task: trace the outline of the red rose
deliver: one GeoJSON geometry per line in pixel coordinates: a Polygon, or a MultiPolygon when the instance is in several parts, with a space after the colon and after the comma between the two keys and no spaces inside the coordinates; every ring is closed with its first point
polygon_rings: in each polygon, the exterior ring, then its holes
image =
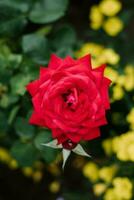
{"type": "Polygon", "coordinates": [[[28,84],[27,89],[32,96],[32,100],[34,111],[30,119],[30,123],[33,124],[48,128],[52,130],[52,137],[58,140],[58,143],[61,143],[67,145],[67,141],[71,141],[73,143],[77,143],[82,140],[90,140],[99,136],[100,135],[99,126],[103,125],[107,123],[105,116],[105,112],[110,107],[109,105],[108,88],[111,81],[104,77],[104,73],[105,65],[95,69],[92,69],[91,64],[91,59],[90,54],[77,60],[73,60],[72,58],[68,56],[64,59],[59,58],[55,55],[52,55],[49,63],[48,68],[40,67],[40,75],[38,79],[28,84]]]}

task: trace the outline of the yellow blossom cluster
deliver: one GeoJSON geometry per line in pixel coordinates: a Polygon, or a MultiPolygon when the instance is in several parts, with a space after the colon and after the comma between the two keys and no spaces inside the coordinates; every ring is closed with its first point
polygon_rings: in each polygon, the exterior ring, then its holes
{"type": "MultiPolygon", "coordinates": [[[[43,166],[42,162],[38,161],[34,163],[34,166],[30,167],[23,167],[21,170],[24,175],[28,177],[31,177],[35,182],[39,182],[42,179],[43,175],[43,171],[42,173],[43,166]]],[[[0,162],[7,165],[10,169],[15,170],[19,168],[19,165],[17,161],[11,156],[9,151],[6,148],[0,147],[0,162]]]]}
{"type": "Polygon", "coordinates": [[[112,188],[108,188],[105,193],[104,198],[104,200],[131,200],[132,196],[132,192],[133,186],[130,180],[126,177],[116,177],[112,182],[113,187],[112,188]]]}
{"type": "Polygon", "coordinates": [[[128,114],[126,118],[127,121],[130,125],[130,127],[133,131],[134,129],[134,107],[133,107],[128,114]]]}
{"type": "Polygon", "coordinates": [[[86,42],[76,53],[75,51],[75,56],[78,58],[83,56],[87,54],[91,54],[92,56],[92,64],[94,68],[101,65],[105,63],[106,64],[108,65],[105,71],[105,76],[112,80],[113,87],[111,101],[121,100],[124,97],[125,91],[132,91],[134,88],[134,75],[133,77],[134,71],[134,66],[130,64],[126,65],[125,68],[120,70],[120,73],[117,69],[120,60],[120,56],[115,50],[111,48],[107,48],[104,46],[103,45],[91,42],[86,42]]]}
{"type": "Polygon", "coordinates": [[[121,11],[122,7],[122,5],[120,1],[118,0],[102,0],[99,4],[99,5],[92,6],[89,16],[90,21],[91,23],[90,25],[92,29],[97,30],[101,28],[103,28],[103,29],[107,34],[111,36],[115,36],[123,30],[124,25],[121,19],[115,15],[117,14],[121,11]]]}
{"type": "Polygon", "coordinates": [[[53,181],[49,186],[49,188],[50,192],[55,193],[59,192],[60,188],[60,183],[57,181],[53,181]]]}
{"type": "Polygon", "coordinates": [[[97,183],[93,185],[93,191],[96,196],[100,196],[101,195],[106,191],[107,187],[108,186],[104,183],[97,183]]]}
{"type": "Polygon", "coordinates": [[[92,56],[92,63],[93,67],[95,67],[100,66],[100,65],[105,63],[108,64],[108,65],[105,71],[105,76],[112,80],[113,87],[111,101],[112,102],[119,100],[120,100],[124,97],[125,91],[132,91],[134,88],[134,75],[133,77],[134,71],[134,66],[130,64],[126,65],[125,69],[123,70],[122,70],[121,74],[118,72],[117,67],[119,63],[120,59],[120,55],[111,48],[107,48],[100,44],[88,42],[89,43],[85,43],[76,53],[75,51],[75,56],[78,58],[83,56],[87,54],[91,54],[92,56]],[[114,65],[114,69],[113,67],[114,65]]]}
{"type": "Polygon", "coordinates": [[[134,131],[130,131],[126,133],[121,135],[122,136],[118,136],[114,138],[113,137],[112,144],[113,152],[114,152],[119,160],[124,161],[133,161],[134,163],[134,131]]]}
{"type": "Polygon", "coordinates": [[[84,176],[88,178],[91,182],[95,183],[96,182],[99,180],[101,180],[105,182],[106,183],[110,183],[115,175],[118,169],[116,165],[107,166],[100,168],[99,169],[98,165],[93,162],[89,162],[85,164],[83,168],[83,172],[84,176]]]}
{"type": "Polygon", "coordinates": [[[32,165],[34,166],[31,166],[23,167],[21,170],[23,174],[27,177],[30,177],[36,182],[42,181],[41,180],[43,177],[43,170],[44,166],[42,162],[38,161],[37,161],[32,165]]]}
{"type": "Polygon", "coordinates": [[[115,84],[113,88],[113,90],[112,101],[117,100],[119,100],[123,98],[125,90],[129,92],[130,91],[134,90],[134,75],[133,77],[134,71],[134,66],[132,65],[127,65],[124,70],[123,73],[124,74],[119,74],[116,70],[111,68],[112,67],[107,67],[105,71],[105,75],[111,79],[113,84],[114,82],[115,84]]]}
{"type": "Polygon", "coordinates": [[[16,160],[13,158],[12,157],[9,152],[6,148],[0,147],[0,162],[1,162],[8,165],[11,169],[17,169],[18,168],[18,164],[16,160]]]}
{"type": "Polygon", "coordinates": [[[128,132],[123,134],[119,136],[117,136],[112,139],[106,139],[102,144],[103,147],[105,152],[108,155],[112,155],[110,154],[115,153],[118,159],[122,161],[130,161],[134,162],[134,131],[130,131],[128,132]]]}
{"type": "Polygon", "coordinates": [[[102,64],[106,63],[110,65],[117,65],[119,63],[120,59],[120,58],[119,54],[115,52],[112,48],[106,48],[102,45],[94,43],[85,43],[81,48],[81,49],[76,52],[75,55],[78,58],[83,56],[87,54],[91,54],[92,56],[92,61],[93,67],[96,67],[102,64]]]}
{"type": "Polygon", "coordinates": [[[89,162],[85,164],[83,168],[83,172],[84,176],[90,180],[92,182],[93,186],[93,191],[96,196],[102,196],[103,194],[103,199],[106,200],[131,200],[132,196],[132,192],[133,186],[132,182],[126,177],[115,177],[119,169],[117,165],[113,164],[114,165],[100,167],[96,164],[93,162],[89,162]]]}
{"type": "Polygon", "coordinates": [[[105,182],[107,183],[111,183],[112,180],[116,173],[118,169],[119,168],[115,165],[110,165],[112,166],[105,166],[101,168],[100,167],[99,174],[99,178],[105,182]]]}
{"type": "Polygon", "coordinates": [[[86,163],[86,164],[83,168],[83,172],[84,176],[88,178],[91,182],[96,182],[99,178],[99,167],[93,162],[90,162],[86,163]]]}
{"type": "MultiPolygon", "coordinates": [[[[20,167],[16,159],[13,158],[10,153],[6,148],[2,147],[0,147],[0,162],[7,165],[10,169],[14,170],[19,169],[26,177],[31,178],[32,178],[34,182],[40,182],[42,180],[44,172],[44,166],[43,162],[39,161],[39,160],[37,161],[31,166],[20,167]]],[[[56,164],[57,163],[52,163],[47,166],[47,170],[53,175],[57,177],[60,173],[60,170],[56,164]]],[[[60,186],[59,182],[55,181],[54,181],[50,184],[49,188],[51,192],[56,193],[59,191],[60,187],[60,186]]],[[[57,161],[58,163],[60,159],[61,161],[61,157],[59,157],[58,159],[57,157],[57,161]]]]}
{"type": "Polygon", "coordinates": [[[104,150],[106,155],[109,156],[111,156],[113,154],[112,143],[112,138],[108,138],[106,139],[102,142],[102,146],[104,150]]]}
{"type": "Polygon", "coordinates": [[[95,163],[91,162],[85,165],[83,169],[83,173],[93,184],[93,190],[95,195],[98,196],[104,194],[104,200],[130,200],[132,196],[132,184],[130,180],[129,179],[125,177],[121,178],[119,177],[115,177],[118,167],[115,165],[99,168],[95,163]],[[112,184],[114,186],[111,188],[108,186],[112,184]],[[95,175],[96,173],[96,177],[95,175]],[[99,182],[100,181],[102,182],[99,182]]]}

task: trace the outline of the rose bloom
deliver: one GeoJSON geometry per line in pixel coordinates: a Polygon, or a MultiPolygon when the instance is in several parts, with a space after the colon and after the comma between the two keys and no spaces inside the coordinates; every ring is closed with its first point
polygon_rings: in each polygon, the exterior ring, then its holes
{"type": "Polygon", "coordinates": [[[30,124],[38,125],[44,127],[46,127],[52,130],[52,137],[58,141],[58,144],[62,144],[67,149],[69,144],[72,148],[76,144],[82,140],[90,140],[99,136],[100,134],[99,126],[103,125],[107,123],[105,116],[106,110],[110,107],[109,103],[108,90],[109,85],[111,81],[108,78],[104,77],[105,64],[96,69],[92,69],[91,63],[91,59],[90,55],[85,56],[77,60],[73,60],[69,55],[64,59],[62,59],[53,54],[52,55],[48,67],[49,68],[41,67],[40,70],[40,74],[39,79],[32,82],[27,85],[27,89],[32,97],[32,101],[34,109],[33,113],[30,119],[30,124]]]}

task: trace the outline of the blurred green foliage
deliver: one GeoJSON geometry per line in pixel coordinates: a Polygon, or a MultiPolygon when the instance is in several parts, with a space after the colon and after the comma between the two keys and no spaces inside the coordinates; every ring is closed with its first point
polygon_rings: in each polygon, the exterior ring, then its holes
{"type": "MultiPolygon", "coordinates": [[[[132,178],[133,162],[130,163],[129,167],[130,175],[127,174],[127,161],[124,163],[114,155],[108,155],[104,152],[106,148],[102,149],[100,142],[106,138],[113,138],[126,132],[133,130],[133,120],[134,114],[131,114],[134,97],[133,88],[127,85],[131,77],[131,71],[128,76],[127,66],[132,65],[129,69],[134,67],[134,56],[133,58],[134,46],[132,21],[134,14],[134,4],[131,0],[127,1],[122,1],[123,7],[118,16],[122,20],[124,27],[122,31],[114,37],[109,36],[102,28],[94,31],[89,25],[89,17],[87,14],[91,3],[95,6],[95,2],[80,1],[70,0],[39,0],[1,0],[0,3],[0,160],[8,164],[12,169],[20,168],[26,176],[32,176],[35,181],[39,181],[42,177],[43,170],[42,163],[45,164],[45,169],[48,173],[47,179],[54,180],[56,176],[58,180],[54,186],[50,187],[50,192],[54,193],[58,192],[58,182],[62,183],[61,177],[67,180],[62,184],[66,186],[62,189],[63,197],[67,200],[86,200],[95,198],[91,186],[93,183],[82,176],[82,168],[87,160],[76,156],[72,158],[67,166],[67,171],[63,177],[58,167],[61,163],[61,158],[58,150],[54,150],[47,147],[42,146],[41,143],[48,142],[52,139],[50,130],[45,129],[29,125],[28,120],[31,114],[32,108],[30,97],[26,91],[25,86],[31,81],[38,77],[39,70],[40,66],[47,66],[51,53],[55,53],[59,56],[64,57],[67,55],[74,57],[79,57],[77,52],[81,54],[85,53],[86,43],[92,43],[102,45],[105,50],[112,49],[119,55],[120,59],[116,64],[107,63],[109,68],[117,72],[109,71],[109,76],[114,79],[113,84],[110,90],[111,104],[111,111],[108,112],[108,119],[109,125],[102,128],[102,138],[85,144],[85,148],[92,154],[95,161],[100,167],[113,164],[119,164],[119,176],[126,176],[132,178]],[[125,78],[122,85],[121,79],[122,75],[125,78]],[[79,194],[77,187],[84,193],[79,194]],[[70,12],[74,9],[74,14],[70,12]],[[119,77],[115,80],[116,75],[119,77]],[[82,14],[85,17],[81,18],[82,14]]],[[[92,53],[87,48],[86,53],[92,53]]],[[[98,62],[94,54],[93,59],[98,62]]],[[[97,199],[104,199],[100,195],[97,199]]],[[[102,1],[95,1],[97,3],[102,1]]]]}

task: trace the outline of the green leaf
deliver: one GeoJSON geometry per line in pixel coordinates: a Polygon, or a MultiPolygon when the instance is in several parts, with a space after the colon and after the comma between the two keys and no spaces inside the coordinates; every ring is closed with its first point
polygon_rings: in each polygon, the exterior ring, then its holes
{"type": "Polygon", "coordinates": [[[13,36],[17,35],[22,31],[26,24],[26,20],[24,14],[18,10],[12,7],[4,5],[5,4],[0,4],[0,36],[13,36]]]}
{"type": "Polygon", "coordinates": [[[49,147],[44,147],[43,151],[42,149],[41,152],[41,157],[47,162],[45,163],[50,163],[54,161],[56,159],[58,152],[56,149],[53,149],[49,147]]]}
{"type": "Polygon", "coordinates": [[[44,36],[36,34],[30,34],[23,36],[22,43],[23,52],[27,55],[31,57],[34,61],[40,64],[46,64],[49,58],[50,54],[49,46],[48,45],[48,41],[44,36]]]}
{"type": "Polygon", "coordinates": [[[74,52],[73,53],[72,48],[64,46],[65,47],[60,47],[62,48],[57,49],[56,54],[60,57],[64,58],[68,55],[72,56],[73,58],[74,52]]]}
{"type": "Polygon", "coordinates": [[[33,0],[22,0],[24,1],[20,0],[1,0],[0,3],[14,8],[17,9],[21,10],[23,12],[27,12],[32,4],[33,2],[33,0]]]}
{"type": "Polygon", "coordinates": [[[40,28],[36,31],[37,34],[46,36],[47,35],[51,32],[52,28],[52,25],[46,25],[40,28]]]}
{"type": "Polygon", "coordinates": [[[7,108],[9,106],[10,102],[9,96],[7,94],[3,94],[1,98],[0,99],[0,107],[5,108],[7,108]]]}
{"type": "Polygon", "coordinates": [[[42,143],[47,143],[51,141],[52,139],[51,132],[48,130],[44,129],[44,131],[39,133],[39,135],[38,133],[36,137],[35,138],[34,143],[37,149],[42,150],[45,148],[43,147],[42,143]]]}
{"type": "Polygon", "coordinates": [[[53,149],[49,147],[43,146],[42,143],[46,143],[52,140],[51,133],[49,130],[44,130],[44,132],[39,133],[36,137],[34,141],[35,147],[36,145],[36,148],[40,150],[41,156],[47,163],[50,163],[55,160],[56,157],[58,152],[56,149],[53,149]]]}
{"type": "Polygon", "coordinates": [[[74,48],[76,41],[76,34],[74,30],[71,26],[67,25],[66,25],[62,27],[55,32],[53,33],[52,40],[52,46],[57,55],[64,58],[65,56],[69,55],[73,57],[74,55],[74,48]]]}
{"type": "Polygon", "coordinates": [[[17,105],[13,107],[9,115],[8,119],[8,123],[9,125],[12,124],[13,121],[16,116],[18,111],[20,107],[20,106],[17,105]]]}
{"type": "Polygon", "coordinates": [[[34,134],[34,127],[28,124],[28,121],[21,117],[18,117],[16,120],[15,124],[15,128],[16,132],[23,140],[27,140],[33,138],[34,134]]]}
{"type": "Polygon", "coordinates": [[[10,66],[8,67],[14,68],[14,69],[18,67],[19,67],[19,66],[22,61],[22,55],[17,54],[19,55],[15,54],[10,54],[8,58],[9,62],[10,62],[10,66]]]}
{"type": "Polygon", "coordinates": [[[64,26],[56,31],[54,34],[52,42],[53,47],[57,49],[58,49],[64,48],[71,47],[75,44],[76,40],[76,34],[74,30],[71,26],[67,25],[64,26]]]}
{"type": "Polygon", "coordinates": [[[8,127],[7,125],[7,121],[6,116],[3,112],[0,112],[0,135],[3,135],[1,136],[5,135],[6,132],[8,127]]]}
{"type": "Polygon", "coordinates": [[[25,91],[26,93],[26,88],[25,88],[27,84],[31,81],[32,77],[31,77],[29,73],[29,75],[19,74],[17,75],[12,77],[10,81],[11,87],[12,92],[13,94],[24,95],[25,91]]]}
{"type": "Polygon", "coordinates": [[[68,3],[68,0],[39,0],[37,1],[36,1],[30,13],[29,18],[32,22],[37,23],[49,23],[54,21],[62,17],[63,16],[64,16],[68,3]]]}
{"type": "Polygon", "coordinates": [[[24,167],[25,166],[31,166],[38,158],[38,152],[34,146],[30,143],[22,143],[19,141],[18,141],[12,146],[11,151],[11,155],[17,160],[20,165],[24,167]]]}

